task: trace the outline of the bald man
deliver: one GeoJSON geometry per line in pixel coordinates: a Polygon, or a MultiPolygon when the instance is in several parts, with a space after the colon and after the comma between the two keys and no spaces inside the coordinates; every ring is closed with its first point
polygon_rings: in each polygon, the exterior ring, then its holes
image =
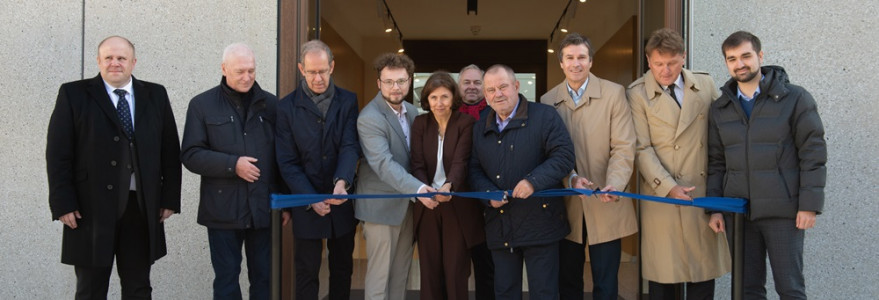
{"type": "Polygon", "coordinates": [[[49,188],[49,201],[52,217],[64,223],[61,262],[74,266],[77,279],[76,299],[106,299],[111,271],[115,259],[121,286],[121,298],[126,299],[147,299],[151,297],[150,272],[151,264],[166,254],[163,222],[180,208],[181,171],[176,123],[165,88],[160,85],[135,79],[131,74],[136,62],[134,45],[122,36],[111,36],[99,43],[97,60],[101,73],[93,78],[66,83],[61,86],[48,127],[46,157],[49,188]]]}
{"type": "Polygon", "coordinates": [[[241,249],[243,243],[246,250],[251,299],[269,299],[270,255],[271,244],[270,213],[270,193],[282,192],[275,160],[274,149],[274,128],[277,102],[277,97],[261,89],[255,80],[256,65],[253,51],[245,44],[231,44],[224,49],[221,67],[223,76],[219,85],[193,98],[189,105],[182,144],[181,160],[187,169],[201,176],[201,192],[197,222],[207,227],[211,258],[215,276],[213,283],[214,299],[240,299],[239,275],[242,257],[241,249]]]}

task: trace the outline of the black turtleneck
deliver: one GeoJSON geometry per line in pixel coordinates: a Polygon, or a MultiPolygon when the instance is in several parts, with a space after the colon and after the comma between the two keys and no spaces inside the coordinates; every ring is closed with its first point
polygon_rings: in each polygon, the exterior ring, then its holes
{"type": "Polygon", "coordinates": [[[243,126],[247,117],[249,107],[252,101],[253,95],[253,88],[246,93],[241,93],[232,89],[226,82],[226,77],[224,76],[221,81],[221,85],[223,92],[226,98],[233,106],[238,114],[240,119],[244,121],[238,122],[243,126]]]}

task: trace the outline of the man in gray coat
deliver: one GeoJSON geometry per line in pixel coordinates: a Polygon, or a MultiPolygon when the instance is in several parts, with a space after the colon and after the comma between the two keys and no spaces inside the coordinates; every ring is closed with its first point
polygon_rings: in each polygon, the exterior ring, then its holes
{"type": "MultiPolygon", "coordinates": [[[[418,112],[414,105],[405,101],[414,70],[414,63],[408,56],[387,53],[379,56],[374,63],[378,76],[377,84],[380,90],[373,100],[362,109],[357,121],[357,127],[364,158],[360,163],[356,194],[402,194],[434,192],[433,188],[424,184],[410,174],[410,127],[418,112]]],[[[404,299],[413,250],[413,227],[412,204],[415,198],[397,198],[393,199],[360,200],[355,203],[355,217],[363,222],[363,234],[366,240],[367,267],[365,279],[365,299],[404,299]]],[[[439,204],[433,198],[417,198],[431,210],[439,204]]]]}
{"type": "MultiPolygon", "coordinates": [[[[189,105],[182,144],[181,160],[187,169],[201,176],[201,190],[197,222],[207,227],[212,266],[215,274],[213,285],[214,299],[240,299],[239,276],[242,258],[241,249],[243,243],[246,250],[251,299],[269,299],[269,286],[271,237],[269,195],[280,190],[274,153],[274,129],[277,101],[275,96],[261,89],[255,81],[255,62],[252,50],[245,44],[231,44],[224,49],[222,66],[223,77],[219,85],[193,98],[189,105]]],[[[285,223],[290,217],[285,214],[285,223]]]]}
{"type": "MultiPolygon", "coordinates": [[[[740,31],[732,34],[722,43],[722,50],[731,78],[721,89],[722,95],[711,106],[709,115],[707,196],[737,197],[749,199],[749,214],[744,223],[744,267],[747,274],[744,278],[744,299],[765,299],[766,259],[768,253],[777,292],[781,299],[806,299],[803,271],[803,247],[805,230],[815,226],[816,216],[823,210],[827,152],[823,126],[814,99],[804,88],[790,83],[783,68],[776,66],[762,66],[763,55],[759,39],[751,33],[740,31]]],[[[708,224],[716,232],[724,231],[724,222],[720,214],[713,214],[708,224]]]]}

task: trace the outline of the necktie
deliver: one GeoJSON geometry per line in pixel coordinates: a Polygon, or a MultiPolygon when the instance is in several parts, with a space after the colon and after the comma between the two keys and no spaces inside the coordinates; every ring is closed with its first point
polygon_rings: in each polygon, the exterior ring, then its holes
{"type": "Polygon", "coordinates": [[[126,100],[127,91],[121,89],[117,89],[113,92],[119,96],[116,108],[118,116],[122,124],[124,130],[130,141],[134,138],[133,124],[127,99],[126,100]]]}
{"type": "Polygon", "coordinates": [[[681,105],[680,102],[678,100],[674,88],[675,90],[675,86],[674,84],[667,86],[667,89],[671,97],[675,100],[675,105],[676,103],[679,107],[680,109],[681,105]]]}

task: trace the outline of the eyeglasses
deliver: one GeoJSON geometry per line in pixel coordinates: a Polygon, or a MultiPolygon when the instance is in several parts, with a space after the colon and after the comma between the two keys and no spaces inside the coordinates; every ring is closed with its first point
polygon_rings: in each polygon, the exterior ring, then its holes
{"type": "Polygon", "coordinates": [[[327,76],[330,72],[329,68],[324,70],[316,71],[313,70],[305,71],[307,77],[312,77],[312,78],[319,75],[319,76],[323,77],[327,76]]]}
{"type": "Polygon", "coordinates": [[[401,87],[405,87],[408,82],[409,82],[409,78],[405,78],[407,79],[399,79],[395,81],[389,79],[380,81],[383,86],[386,87],[392,88],[395,84],[401,87]]]}

